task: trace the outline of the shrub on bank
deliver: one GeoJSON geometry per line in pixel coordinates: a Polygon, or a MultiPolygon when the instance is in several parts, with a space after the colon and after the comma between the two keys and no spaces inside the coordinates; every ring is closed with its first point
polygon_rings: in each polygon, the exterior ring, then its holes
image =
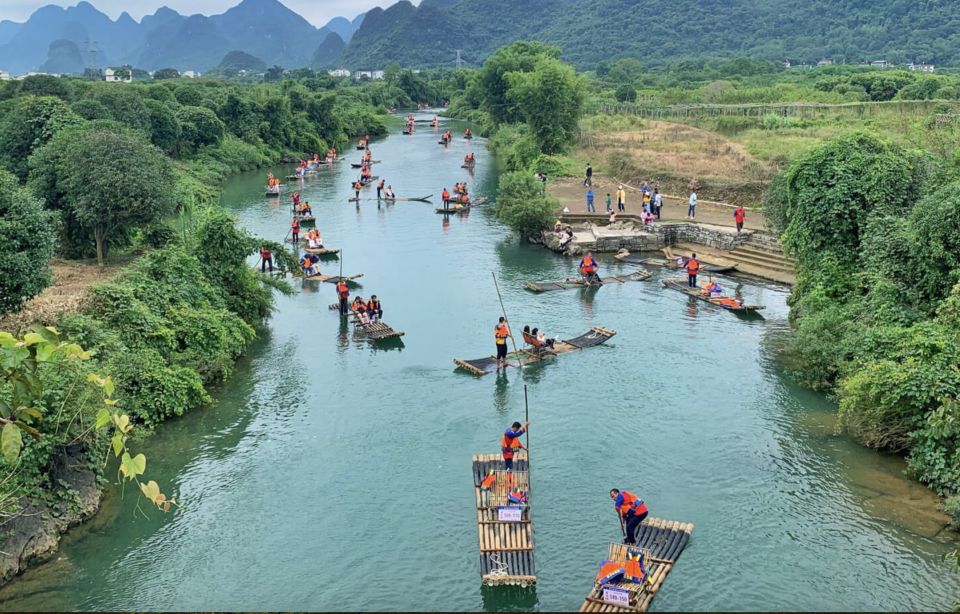
{"type": "Polygon", "coordinates": [[[504,174],[500,179],[498,199],[493,208],[495,216],[501,221],[520,233],[524,237],[533,237],[543,230],[549,227],[560,211],[559,201],[544,195],[542,182],[538,181],[531,173],[517,171],[504,174]]]}

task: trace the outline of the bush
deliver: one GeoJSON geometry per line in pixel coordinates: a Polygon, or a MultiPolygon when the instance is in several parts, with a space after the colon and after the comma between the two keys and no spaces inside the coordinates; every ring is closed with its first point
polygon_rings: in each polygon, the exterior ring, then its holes
{"type": "Polygon", "coordinates": [[[516,171],[504,174],[500,179],[498,199],[493,208],[495,216],[501,221],[520,233],[522,237],[534,237],[549,226],[560,211],[560,204],[556,199],[545,196],[542,192],[542,183],[529,172],[516,171]]]}
{"type": "Polygon", "coordinates": [[[943,504],[943,511],[951,517],[952,526],[954,530],[960,530],[960,495],[955,495],[947,498],[943,504]]]}
{"type": "Polygon", "coordinates": [[[56,235],[55,216],[43,208],[43,203],[19,185],[15,177],[8,172],[0,170],[0,243],[3,247],[0,251],[0,314],[19,309],[24,301],[34,296],[51,283],[50,259],[53,253],[56,235]]]}

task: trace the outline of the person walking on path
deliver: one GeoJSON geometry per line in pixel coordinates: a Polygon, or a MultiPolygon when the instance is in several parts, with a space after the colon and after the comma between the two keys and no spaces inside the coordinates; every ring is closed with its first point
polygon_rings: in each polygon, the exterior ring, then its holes
{"type": "Polygon", "coordinates": [[[606,212],[609,213],[612,211],[612,201],[611,194],[607,192],[606,197],[605,204],[606,208],[606,212]]]}
{"type": "Polygon", "coordinates": [[[741,205],[735,209],[733,214],[735,221],[738,235],[742,231],[745,221],[745,208],[741,205]]]}
{"type": "Polygon", "coordinates": [[[661,220],[662,196],[659,192],[658,188],[655,188],[653,196],[653,203],[657,220],[661,220]]]}
{"type": "Polygon", "coordinates": [[[592,187],[592,180],[593,172],[592,165],[588,163],[586,168],[585,175],[584,186],[592,187]]]}
{"type": "Polygon", "coordinates": [[[525,449],[520,440],[520,438],[526,431],[529,426],[529,422],[523,425],[518,422],[514,422],[510,428],[506,430],[501,439],[501,450],[506,471],[513,471],[513,461],[515,452],[521,449],[525,449]]]}
{"type": "Polygon", "coordinates": [[[616,194],[618,211],[623,213],[625,210],[625,191],[622,185],[620,185],[616,194]]]}
{"type": "Polygon", "coordinates": [[[688,287],[693,288],[697,287],[697,278],[700,266],[695,253],[693,253],[690,259],[686,262],[685,266],[688,274],[688,287]]]}
{"type": "Polygon", "coordinates": [[[594,199],[594,193],[591,187],[586,193],[586,198],[587,212],[591,213],[595,212],[594,199]]]}
{"type": "Polygon", "coordinates": [[[688,210],[687,217],[691,219],[695,218],[696,211],[696,207],[698,199],[697,195],[695,191],[691,191],[689,199],[688,210]]]}

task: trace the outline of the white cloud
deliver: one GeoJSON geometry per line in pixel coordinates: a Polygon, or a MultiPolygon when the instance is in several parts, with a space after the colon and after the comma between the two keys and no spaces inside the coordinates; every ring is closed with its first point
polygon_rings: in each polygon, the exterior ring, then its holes
{"type": "MultiPolygon", "coordinates": [[[[167,6],[183,14],[203,13],[208,15],[220,13],[239,3],[241,0],[89,0],[97,9],[115,18],[125,10],[138,20],[145,14],[152,14],[159,6],[167,6]]],[[[343,16],[352,19],[357,15],[376,6],[387,7],[397,0],[280,0],[288,7],[319,27],[334,17],[343,16]]],[[[80,0],[0,0],[0,20],[5,19],[24,21],[39,7],[49,4],[65,6],[75,5],[80,0]]]]}

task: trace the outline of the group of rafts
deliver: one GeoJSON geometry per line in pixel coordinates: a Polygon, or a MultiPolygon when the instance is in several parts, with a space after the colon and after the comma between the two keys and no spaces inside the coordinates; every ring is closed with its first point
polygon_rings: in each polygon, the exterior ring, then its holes
{"type": "MultiPolygon", "coordinates": [[[[626,275],[602,277],[599,272],[599,263],[590,251],[580,262],[578,268],[580,277],[553,282],[522,282],[528,290],[538,293],[574,288],[598,288],[602,286],[649,280],[653,275],[641,265],[683,269],[687,272],[687,278],[669,278],[662,281],[664,287],[673,289],[733,313],[745,315],[754,314],[765,307],[758,305],[748,305],[739,297],[725,295],[720,280],[713,275],[729,272],[736,267],[715,267],[702,265],[694,253],[690,258],[679,257],[674,260],[637,257],[622,249],[615,257],[618,261],[642,266],[626,275]],[[701,287],[697,282],[702,271],[710,274],[707,284],[701,287]]],[[[521,367],[578,350],[600,345],[617,333],[603,327],[595,327],[582,335],[568,340],[546,340],[543,335],[532,334],[525,328],[523,334],[524,347],[508,354],[506,360],[490,357],[468,360],[456,358],[454,364],[475,375],[485,375],[506,367],[521,367]]]]}
{"type": "MultiPolygon", "coordinates": [[[[304,280],[336,284],[338,300],[330,309],[340,311],[343,317],[349,317],[373,342],[396,338],[404,335],[382,322],[382,307],[375,295],[368,302],[357,296],[349,302],[349,289],[363,274],[345,275],[329,275],[321,273],[320,266],[323,259],[338,257],[340,250],[325,246],[321,232],[315,227],[316,221],[309,202],[302,200],[300,192],[292,194],[292,218],[287,241],[293,243],[295,248],[303,248],[304,253],[300,260],[304,280]],[[311,228],[303,233],[305,227],[311,228]]],[[[350,166],[360,169],[360,175],[354,183],[355,197],[348,200],[359,206],[361,189],[372,186],[378,178],[376,200],[389,202],[410,201],[429,202],[432,195],[413,198],[398,198],[384,180],[372,174],[371,166],[381,161],[373,159],[369,134],[358,142],[357,149],[364,152],[360,162],[350,166]]],[[[443,188],[443,207],[435,210],[439,213],[462,213],[483,202],[482,198],[474,200],[468,193],[467,182],[456,183],[452,192],[443,188]]],[[[323,160],[316,153],[308,160],[301,160],[294,173],[287,178],[301,180],[316,173],[319,167],[332,165],[338,161],[336,149],[331,148],[323,160]]],[[[267,196],[279,196],[284,187],[272,173],[268,174],[267,196]]],[[[476,156],[471,152],[465,158],[462,167],[471,170],[476,166],[476,156]]],[[[404,133],[413,134],[414,118],[410,115],[404,133]]],[[[463,138],[472,139],[472,133],[467,128],[463,138]]],[[[448,130],[444,137],[446,143],[452,138],[448,130]]],[[[435,128],[440,124],[436,116],[432,121],[435,128]]]]}

